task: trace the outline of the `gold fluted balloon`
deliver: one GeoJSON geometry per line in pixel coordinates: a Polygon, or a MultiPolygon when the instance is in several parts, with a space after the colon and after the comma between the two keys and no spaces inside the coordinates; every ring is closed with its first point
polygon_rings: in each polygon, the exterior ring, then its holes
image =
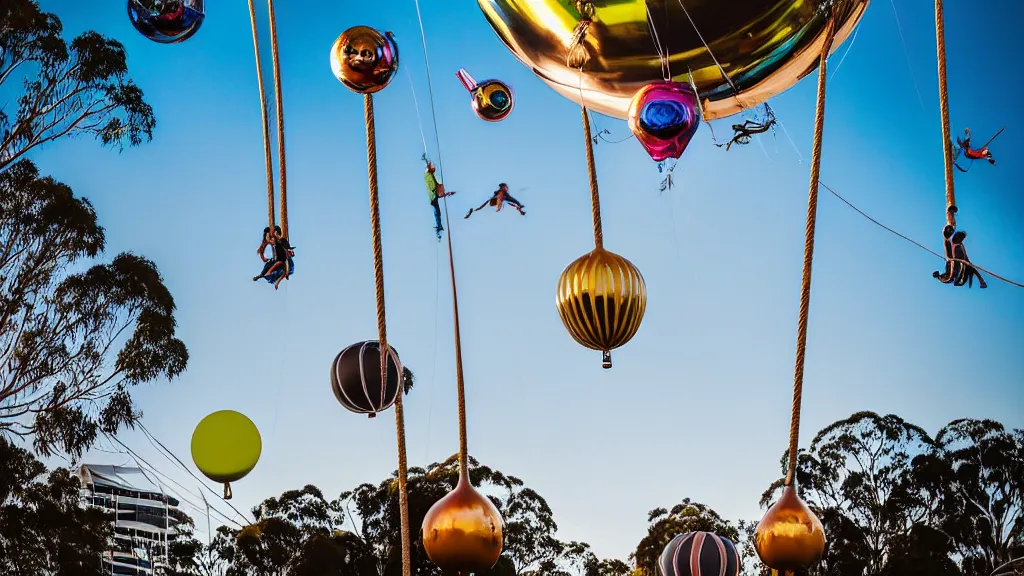
{"type": "Polygon", "coordinates": [[[601,248],[596,249],[572,262],[563,272],[558,282],[557,303],[559,314],[567,330],[578,343],[585,347],[604,352],[603,368],[611,368],[611,351],[627,343],[638,331],[644,315],[647,297],[645,283],[639,270],[625,258],[601,248]]]}
{"type": "Polygon", "coordinates": [[[422,542],[428,558],[445,572],[462,576],[487,570],[493,567],[499,558],[503,547],[503,522],[499,512],[490,499],[475,490],[462,471],[456,488],[432,506],[425,516],[422,525],[422,542]]]}
{"type": "Polygon", "coordinates": [[[606,115],[626,120],[630,100],[637,90],[649,82],[665,80],[662,63],[648,25],[649,12],[658,38],[667,51],[671,80],[694,83],[703,103],[704,119],[722,118],[755,106],[783,92],[816,68],[826,40],[828,19],[834,15],[838,23],[833,52],[852,33],[867,7],[868,0],[577,0],[477,0],[485,16],[503,43],[519,60],[564,97],[606,115]],[[574,66],[569,67],[568,52],[576,51],[574,66]]]}
{"type": "Polygon", "coordinates": [[[822,523],[797,494],[794,486],[786,486],[779,500],[771,506],[757,526],[755,538],[755,549],[762,562],[768,567],[781,572],[801,570],[810,567],[819,561],[824,552],[826,540],[822,523]]]}

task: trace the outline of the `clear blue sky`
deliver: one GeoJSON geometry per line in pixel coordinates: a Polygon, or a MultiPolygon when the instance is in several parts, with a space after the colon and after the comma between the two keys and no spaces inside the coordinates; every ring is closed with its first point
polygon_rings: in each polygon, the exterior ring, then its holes
{"type": "MultiPolygon", "coordinates": [[[[589,541],[601,556],[625,557],[644,533],[647,510],[692,496],[731,518],[758,519],[760,493],[777,475],[788,428],[808,171],[783,134],[729,152],[713,147],[703,126],[675,171],[676,188],[659,196],[660,173],[635,141],[596,147],[607,247],[631,259],[645,275],[650,297],[643,327],[605,372],[598,354],[573,343],[553,307],[555,283],[564,266],[593,247],[579,108],[552,92],[504,49],[472,1],[425,0],[423,8],[431,55],[446,184],[460,194],[452,199],[472,456],[523,479],[549,500],[564,537],[589,541]],[[454,72],[464,66],[478,79],[498,77],[515,86],[519,103],[507,121],[492,125],[476,119],[454,72]],[[504,181],[529,208],[529,215],[482,213],[467,222],[458,217],[504,181]]],[[[278,292],[249,280],[261,266],[254,252],[266,219],[263,156],[248,13],[244,2],[212,2],[202,31],[182,46],[158,46],[135,33],[118,2],[42,1],[43,8],[59,12],[70,35],[93,28],[126,44],[133,72],[159,116],[154,142],[119,155],[85,139],[53,145],[35,155],[41,167],[96,203],[111,254],[130,249],[156,260],[177,301],[180,332],[193,358],[179,381],[139,387],[135,395],[150,430],[187,462],[192,428],[208,412],[231,408],[249,415],[263,431],[264,455],[251,476],[234,486],[236,506],[248,508],[265,498],[312,482],[330,495],[387,476],[396,466],[393,413],[371,420],[344,411],[329,391],[328,366],[340,347],[376,336],[362,102],[332,77],[327,51],[341,30],[361,23],[396,32],[403,60],[401,76],[376,99],[389,337],[419,380],[406,405],[410,463],[421,466],[457,451],[455,372],[447,271],[422,183],[421,142],[407,74],[411,73],[422,108],[428,96],[413,0],[389,3],[278,2],[277,12],[285,94],[291,237],[298,250],[296,276],[278,292]]],[[[930,278],[942,261],[876,227],[823,191],[820,204],[802,439],[858,409],[897,413],[933,432],[954,417],[985,417],[1024,427],[1024,291],[991,279],[988,291],[953,289],[930,278]]],[[[891,4],[878,0],[868,10],[853,48],[830,84],[822,179],[875,218],[939,250],[944,203],[932,5],[926,2],[897,1],[910,63],[904,55],[891,4]]],[[[980,136],[1008,126],[993,148],[1000,165],[980,164],[956,179],[961,220],[975,262],[1010,277],[1024,278],[1024,128],[1019,119],[1020,78],[1012,72],[1023,9],[1016,0],[996,0],[983,9],[951,4],[946,12],[953,132],[969,126],[980,136]]],[[[815,86],[813,76],[771,102],[805,159],[810,155],[815,86]]],[[[124,442],[195,491],[195,483],[159,456],[141,434],[126,434],[124,442]]],[[[624,122],[598,117],[616,140],[629,135],[624,122]]],[[[126,458],[95,451],[89,459],[120,465],[126,458]]]]}

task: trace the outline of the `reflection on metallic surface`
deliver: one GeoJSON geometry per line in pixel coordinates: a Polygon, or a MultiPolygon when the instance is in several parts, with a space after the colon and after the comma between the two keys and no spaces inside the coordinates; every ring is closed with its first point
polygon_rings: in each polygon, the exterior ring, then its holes
{"type": "Polygon", "coordinates": [[[628,124],[631,131],[654,161],[660,162],[668,158],[679,158],[685,150],[700,124],[700,113],[696,95],[688,84],[676,82],[655,82],[645,86],[638,90],[631,101],[628,111],[628,124]]]}
{"type": "Polygon", "coordinates": [[[490,499],[476,491],[462,472],[456,488],[432,506],[425,516],[422,525],[422,542],[428,558],[445,572],[464,576],[490,569],[497,561],[503,548],[503,522],[499,512],[490,499]]]}
{"type": "Polygon", "coordinates": [[[399,60],[398,49],[391,32],[382,33],[368,26],[356,26],[345,30],[337,39],[330,50],[330,60],[332,71],[336,78],[352,91],[362,94],[370,94],[378,92],[388,85],[398,70],[399,60]]]}
{"type": "Polygon", "coordinates": [[[810,567],[819,561],[824,552],[826,539],[821,521],[798,496],[793,486],[785,487],[779,500],[771,506],[757,526],[755,540],[755,549],[762,562],[770,568],[780,571],[794,571],[810,567]]]}
{"type": "Polygon", "coordinates": [[[501,40],[521,62],[562,95],[597,112],[626,120],[630,98],[645,84],[666,79],[656,45],[648,25],[648,12],[667,55],[672,81],[689,82],[691,76],[703,103],[705,119],[722,118],[755,106],[783,92],[816,68],[820,52],[825,48],[829,16],[834,15],[837,24],[833,51],[850,35],[868,6],[868,0],[590,0],[573,3],[566,0],[478,0],[479,7],[501,40]],[[568,51],[574,47],[574,30],[587,13],[592,15],[579,46],[587,56],[582,71],[567,65],[568,51]]]}
{"type": "Polygon", "coordinates": [[[494,122],[502,120],[508,116],[514,108],[515,100],[514,93],[511,86],[499,80],[490,79],[477,83],[465,69],[460,69],[456,74],[466,89],[470,92],[472,109],[477,116],[486,121],[494,122]]]}
{"type": "Polygon", "coordinates": [[[638,269],[625,258],[601,248],[596,249],[572,262],[564,271],[558,281],[556,304],[564,325],[574,339],[584,347],[605,352],[604,368],[611,368],[610,351],[627,343],[638,331],[645,312],[647,295],[644,280],[638,269]]]}
{"type": "Polygon", "coordinates": [[[143,35],[153,41],[164,44],[180,43],[192,37],[200,29],[205,17],[204,0],[128,0],[127,5],[128,16],[133,26],[143,35]]]}

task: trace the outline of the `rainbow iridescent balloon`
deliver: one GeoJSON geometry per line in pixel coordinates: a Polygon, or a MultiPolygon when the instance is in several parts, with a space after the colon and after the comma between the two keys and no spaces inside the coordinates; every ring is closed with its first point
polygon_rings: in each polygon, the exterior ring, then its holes
{"type": "MultiPolygon", "coordinates": [[[[701,98],[703,114],[706,120],[723,118],[755,107],[784,92],[817,67],[820,54],[833,34],[832,52],[851,36],[870,2],[867,0],[475,0],[495,33],[516,58],[559,94],[598,113],[625,120],[630,100],[638,89],[651,82],[663,80],[667,68],[674,81],[693,82],[701,98]]],[[[878,70],[891,64],[884,59],[877,63],[878,70]]]]}
{"type": "Polygon", "coordinates": [[[514,94],[511,87],[500,80],[490,79],[477,83],[465,69],[460,69],[456,74],[464,86],[471,93],[471,105],[475,114],[485,121],[496,122],[504,119],[510,114],[514,107],[514,94]]]}
{"type": "Polygon", "coordinates": [[[128,0],[127,5],[128,16],[135,29],[148,39],[161,44],[171,44],[183,42],[193,36],[200,29],[205,17],[204,0],[128,0]]]}
{"type": "Polygon", "coordinates": [[[668,158],[679,158],[685,150],[700,124],[700,110],[697,95],[688,84],[678,82],[664,81],[649,84],[639,89],[632,99],[628,111],[628,124],[632,132],[654,161],[660,162],[668,158]]]}

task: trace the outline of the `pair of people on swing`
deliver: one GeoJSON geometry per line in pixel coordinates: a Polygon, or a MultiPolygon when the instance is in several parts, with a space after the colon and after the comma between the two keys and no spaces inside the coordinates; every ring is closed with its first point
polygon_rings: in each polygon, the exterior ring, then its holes
{"type": "MultiPolygon", "coordinates": [[[[441,213],[438,199],[456,194],[456,191],[446,191],[443,183],[438,182],[436,175],[436,168],[425,156],[426,168],[424,178],[430,204],[432,206],[435,220],[435,232],[440,241],[444,229],[441,220],[441,213]]],[[[525,216],[525,206],[509,194],[507,184],[501,183],[496,191],[492,195],[492,197],[475,209],[471,209],[463,218],[468,218],[476,211],[481,210],[489,205],[496,207],[496,211],[500,211],[505,203],[511,205],[521,214],[525,216]]]]}
{"type": "Polygon", "coordinates": [[[973,287],[973,279],[977,278],[981,289],[987,288],[987,283],[970,261],[963,243],[967,236],[966,231],[956,230],[955,217],[957,206],[949,206],[948,211],[953,223],[946,225],[943,229],[943,239],[946,262],[945,269],[941,272],[937,271],[933,272],[933,277],[945,284],[951,283],[955,286],[962,286],[966,284],[969,288],[973,287]]]}
{"type": "Polygon", "coordinates": [[[294,271],[294,248],[283,234],[280,226],[265,227],[263,234],[263,239],[257,252],[265,264],[259,275],[253,277],[253,282],[264,278],[269,283],[273,284],[276,291],[284,279],[289,278],[294,271]],[[273,246],[273,258],[266,258],[265,249],[269,246],[273,246]]]}

